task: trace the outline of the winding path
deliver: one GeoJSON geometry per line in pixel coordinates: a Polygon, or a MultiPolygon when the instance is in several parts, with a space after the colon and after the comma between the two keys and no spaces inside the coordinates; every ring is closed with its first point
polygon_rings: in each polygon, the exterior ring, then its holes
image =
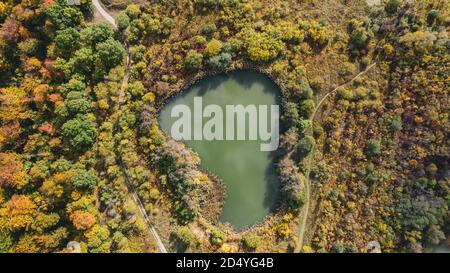
{"type": "Polygon", "coordinates": [[[152,224],[147,214],[141,201],[136,192],[135,188],[133,187],[129,177],[128,170],[125,164],[123,164],[122,158],[119,152],[118,157],[118,161],[119,165],[122,170],[128,188],[131,194],[131,196],[138,209],[149,229],[156,242],[161,253],[168,253],[168,252],[165,247],[156,230],[152,224]]]}
{"type": "MultiPolygon", "coordinates": [[[[310,176],[311,168],[315,150],[316,145],[315,142],[312,146],[311,151],[308,157],[307,167],[305,175],[306,179],[305,183],[306,197],[306,202],[303,213],[303,216],[300,224],[298,245],[299,247],[298,252],[301,252],[303,248],[304,238],[306,227],[310,206],[311,193],[310,176]]],[[[353,82],[358,78],[362,76],[368,72],[374,67],[378,64],[375,62],[366,68],[366,69],[355,76],[350,80],[340,85],[327,93],[319,102],[315,108],[311,116],[310,121],[311,119],[311,124],[310,128],[314,128],[314,121],[318,111],[327,98],[336,92],[341,88],[353,82]]]]}
{"type": "Polygon", "coordinates": [[[114,28],[118,28],[117,27],[115,20],[102,6],[99,1],[100,0],[92,0],[93,5],[95,8],[106,21],[112,25],[113,25],[114,28]]]}
{"type": "MultiPolygon", "coordinates": [[[[124,175],[125,181],[130,192],[132,198],[149,229],[156,242],[161,253],[168,253],[168,252],[163,243],[156,230],[152,224],[141,201],[136,192],[135,188],[133,187],[129,177],[128,170],[125,164],[123,164],[122,158],[120,153],[117,154],[118,162],[121,169],[124,175]]],[[[129,77],[129,72],[131,65],[131,61],[128,43],[125,40],[126,58],[126,69],[119,92],[119,98],[114,113],[119,113],[121,107],[125,99],[125,89],[128,83],[129,77]]],[[[101,5],[98,0],[92,0],[93,5],[103,18],[115,28],[117,27],[115,20],[101,5]]]]}

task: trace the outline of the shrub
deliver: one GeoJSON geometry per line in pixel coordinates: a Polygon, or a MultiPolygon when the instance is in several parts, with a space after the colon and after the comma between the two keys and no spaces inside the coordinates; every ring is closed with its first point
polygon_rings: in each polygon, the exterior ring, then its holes
{"type": "Polygon", "coordinates": [[[344,253],[345,249],[345,248],[342,243],[336,242],[338,243],[334,243],[332,247],[332,251],[335,253],[344,253]]]}
{"type": "Polygon", "coordinates": [[[282,223],[278,225],[276,229],[276,232],[279,237],[284,238],[288,237],[290,235],[290,231],[289,227],[287,223],[282,223]]]}
{"type": "Polygon", "coordinates": [[[70,91],[72,92],[69,92],[65,101],[65,105],[68,111],[71,115],[81,114],[85,114],[89,112],[91,110],[91,106],[90,101],[86,98],[82,92],[74,91],[70,91]]]}
{"type": "Polygon", "coordinates": [[[292,102],[289,102],[285,104],[285,109],[283,117],[284,122],[285,122],[288,127],[293,127],[298,128],[300,124],[301,117],[296,104],[292,102]]]}
{"type": "Polygon", "coordinates": [[[124,12],[122,12],[118,14],[116,20],[119,30],[124,30],[128,27],[130,23],[130,19],[126,13],[124,12]]]}
{"type": "Polygon", "coordinates": [[[390,127],[390,131],[393,132],[397,132],[402,130],[402,121],[399,119],[393,119],[391,122],[390,127]]]}
{"type": "Polygon", "coordinates": [[[217,28],[215,24],[213,23],[208,23],[203,26],[201,31],[202,35],[204,35],[208,37],[212,35],[213,33],[217,31],[217,28]]]}
{"type": "MultiPolygon", "coordinates": [[[[355,19],[352,19],[349,26],[350,41],[351,47],[355,49],[362,49],[366,48],[369,42],[373,35],[364,25],[364,23],[355,19]]],[[[355,52],[356,56],[359,55],[358,52],[355,52]]]]}
{"type": "Polygon", "coordinates": [[[174,24],[174,23],[173,19],[169,18],[170,17],[165,17],[162,22],[162,26],[161,33],[166,36],[168,36],[169,35],[172,28],[174,24]]]}
{"type": "Polygon", "coordinates": [[[431,175],[435,175],[437,173],[438,169],[438,168],[434,163],[430,163],[426,168],[427,173],[431,175]]]}
{"type": "Polygon", "coordinates": [[[205,50],[206,54],[210,56],[215,56],[219,54],[222,48],[222,44],[219,40],[215,39],[212,39],[211,41],[207,43],[205,50]]]}
{"type": "Polygon", "coordinates": [[[310,39],[320,47],[321,47],[325,46],[328,42],[329,41],[328,36],[328,31],[326,27],[316,21],[312,21],[309,25],[308,32],[310,39]]]}
{"type": "Polygon", "coordinates": [[[371,156],[380,154],[381,150],[381,144],[379,140],[375,139],[369,139],[366,145],[366,155],[371,156]]]}
{"type": "Polygon", "coordinates": [[[312,114],[313,113],[315,108],[315,104],[314,100],[310,99],[306,99],[308,100],[303,100],[300,104],[301,113],[304,118],[309,118],[312,114]]]}
{"type": "Polygon", "coordinates": [[[208,65],[212,68],[218,70],[225,70],[230,66],[232,59],[231,60],[231,55],[227,53],[221,53],[220,55],[211,57],[208,61],[208,65]]]}
{"type": "Polygon", "coordinates": [[[203,55],[194,50],[190,50],[187,54],[185,64],[186,62],[186,68],[191,71],[196,71],[201,67],[203,58],[203,55]]]}
{"type": "Polygon", "coordinates": [[[385,5],[385,10],[388,14],[392,14],[396,13],[398,9],[401,5],[401,1],[399,0],[389,0],[385,5]]]}
{"type": "Polygon", "coordinates": [[[260,244],[261,238],[257,234],[253,233],[249,233],[243,237],[243,242],[244,246],[248,248],[253,249],[258,248],[256,247],[260,244]]]}
{"type": "Polygon", "coordinates": [[[133,96],[134,98],[138,98],[143,96],[145,91],[145,88],[143,84],[139,81],[135,81],[132,83],[128,84],[127,88],[127,92],[133,96]]]}
{"type": "Polygon", "coordinates": [[[187,246],[193,245],[196,239],[196,238],[194,234],[190,229],[188,226],[181,226],[183,227],[179,227],[176,233],[177,238],[184,244],[187,246]]]}
{"type": "Polygon", "coordinates": [[[337,97],[340,99],[348,100],[352,100],[353,98],[353,92],[350,90],[346,88],[340,88],[337,93],[337,97]]]}
{"type": "Polygon", "coordinates": [[[240,34],[245,37],[247,50],[247,55],[250,60],[256,62],[267,62],[272,60],[278,56],[285,46],[283,42],[279,40],[269,36],[268,34],[264,33],[257,32],[253,30],[247,30],[240,34]]]}
{"type": "Polygon", "coordinates": [[[94,189],[100,179],[99,178],[93,171],[87,171],[83,169],[79,170],[78,170],[72,180],[73,182],[74,187],[78,189],[79,190],[89,190],[89,191],[94,189]]]}
{"type": "Polygon", "coordinates": [[[128,5],[125,11],[125,13],[128,17],[132,19],[136,19],[140,16],[141,12],[139,5],[133,4],[129,4],[131,5],[128,5]]]}
{"type": "Polygon", "coordinates": [[[305,136],[304,138],[299,141],[298,150],[299,154],[302,156],[307,156],[311,151],[315,142],[314,138],[310,136],[305,136]]]}
{"type": "Polygon", "coordinates": [[[213,229],[211,232],[211,238],[210,236],[211,243],[217,246],[219,246],[223,244],[227,239],[227,238],[226,234],[222,231],[218,229],[213,229]]]}
{"type": "Polygon", "coordinates": [[[95,141],[97,133],[97,129],[95,123],[89,120],[86,115],[78,116],[75,118],[66,122],[62,127],[62,132],[65,140],[73,150],[82,151],[91,147],[95,141]]]}

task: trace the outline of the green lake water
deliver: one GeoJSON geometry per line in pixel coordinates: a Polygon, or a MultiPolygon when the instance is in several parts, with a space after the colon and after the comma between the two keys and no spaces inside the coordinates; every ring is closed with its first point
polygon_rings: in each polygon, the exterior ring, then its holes
{"type": "MultiPolygon", "coordinates": [[[[201,161],[201,168],[208,170],[218,176],[226,184],[227,196],[219,221],[230,223],[237,230],[242,230],[261,221],[273,210],[279,196],[279,186],[274,164],[273,152],[265,152],[260,150],[261,140],[186,140],[186,144],[199,154],[201,161]]],[[[270,105],[277,105],[280,92],[279,87],[265,75],[251,71],[239,71],[234,73],[207,77],[186,90],[179,96],[170,100],[161,111],[159,118],[160,125],[167,135],[171,135],[171,126],[178,119],[171,117],[171,112],[174,106],[181,104],[187,105],[193,114],[194,97],[202,97],[203,108],[211,104],[219,105],[223,109],[225,122],[225,105],[267,105],[270,110],[270,105]]],[[[203,118],[204,125],[210,118],[203,118]]],[[[194,126],[192,126],[192,136],[194,133],[194,126]]]]}

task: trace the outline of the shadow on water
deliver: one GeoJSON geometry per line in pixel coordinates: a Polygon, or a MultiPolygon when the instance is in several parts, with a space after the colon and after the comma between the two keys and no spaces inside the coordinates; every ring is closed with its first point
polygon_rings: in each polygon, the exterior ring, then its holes
{"type": "Polygon", "coordinates": [[[205,92],[210,92],[218,89],[218,87],[224,83],[227,79],[226,75],[224,74],[221,74],[213,76],[209,76],[203,79],[198,83],[197,84],[199,89],[198,94],[198,95],[203,96],[207,93],[205,92]]]}
{"type": "Polygon", "coordinates": [[[231,78],[235,80],[242,86],[244,86],[246,90],[252,89],[252,86],[258,83],[264,86],[263,92],[267,94],[271,94],[275,93],[277,100],[281,93],[279,88],[277,84],[271,79],[267,75],[257,72],[250,70],[242,70],[232,73],[231,78]]]}
{"type": "Polygon", "coordinates": [[[271,213],[275,211],[280,197],[280,183],[278,175],[276,171],[275,152],[270,152],[269,159],[270,163],[265,171],[265,177],[267,182],[266,187],[266,192],[264,200],[264,207],[268,208],[271,213]]]}
{"type": "Polygon", "coordinates": [[[223,72],[216,75],[211,75],[204,78],[192,87],[200,88],[198,94],[202,96],[209,92],[217,90],[218,87],[223,84],[230,79],[236,81],[243,90],[246,91],[250,90],[255,84],[260,84],[264,86],[263,91],[267,94],[272,94],[275,92],[277,97],[281,94],[279,88],[275,82],[267,76],[261,73],[250,70],[240,70],[230,73],[223,72]]]}
{"type": "Polygon", "coordinates": [[[257,83],[255,82],[261,81],[264,76],[263,74],[259,74],[249,71],[245,70],[241,70],[234,73],[230,75],[231,79],[236,81],[240,86],[244,87],[244,90],[250,90],[253,85],[257,83]]]}

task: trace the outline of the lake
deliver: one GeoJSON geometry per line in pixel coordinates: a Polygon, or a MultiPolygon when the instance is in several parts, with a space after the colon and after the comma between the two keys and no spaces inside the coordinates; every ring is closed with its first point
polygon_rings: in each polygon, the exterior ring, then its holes
{"type": "MultiPolygon", "coordinates": [[[[247,136],[246,140],[183,140],[188,146],[198,153],[201,159],[201,168],[217,175],[226,184],[227,196],[223,210],[220,216],[220,221],[230,223],[236,230],[240,231],[260,222],[274,209],[279,195],[279,184],[274,163],[273,152],[267,151],[261,151],[261,143],[267,143],[267,141],[251,140],[247,136]]],[[[217,105],[225,111],[227,105],[247,105],[266,106],[269,110],[272,105],[278,105],[280,93],[279,87],[265,75],[257,72],[244,70],[231,73],[207,77],[185,90],[181,95],[170,100],[160,112],[159,119],[161,127],[166,134],[171,135],[171,129],[177,118],[170,115],[175,106],[186,105],[194,114],[194,99],[201,97],[203,107],[213,104],[217,105]]],[[[202,128],[196,128],[192,118],[192,136],[202,128]]],[[[202,117],[202,122],[206,124],[209,118],[202,117]]],[[[268,112],[269,123],[273,113],[268,112]]],[[[237,130],[238,121],[236,120],[235,129],[237,130]]],[[[247,127],[246,136],[250,135],[247,127]]]]}

